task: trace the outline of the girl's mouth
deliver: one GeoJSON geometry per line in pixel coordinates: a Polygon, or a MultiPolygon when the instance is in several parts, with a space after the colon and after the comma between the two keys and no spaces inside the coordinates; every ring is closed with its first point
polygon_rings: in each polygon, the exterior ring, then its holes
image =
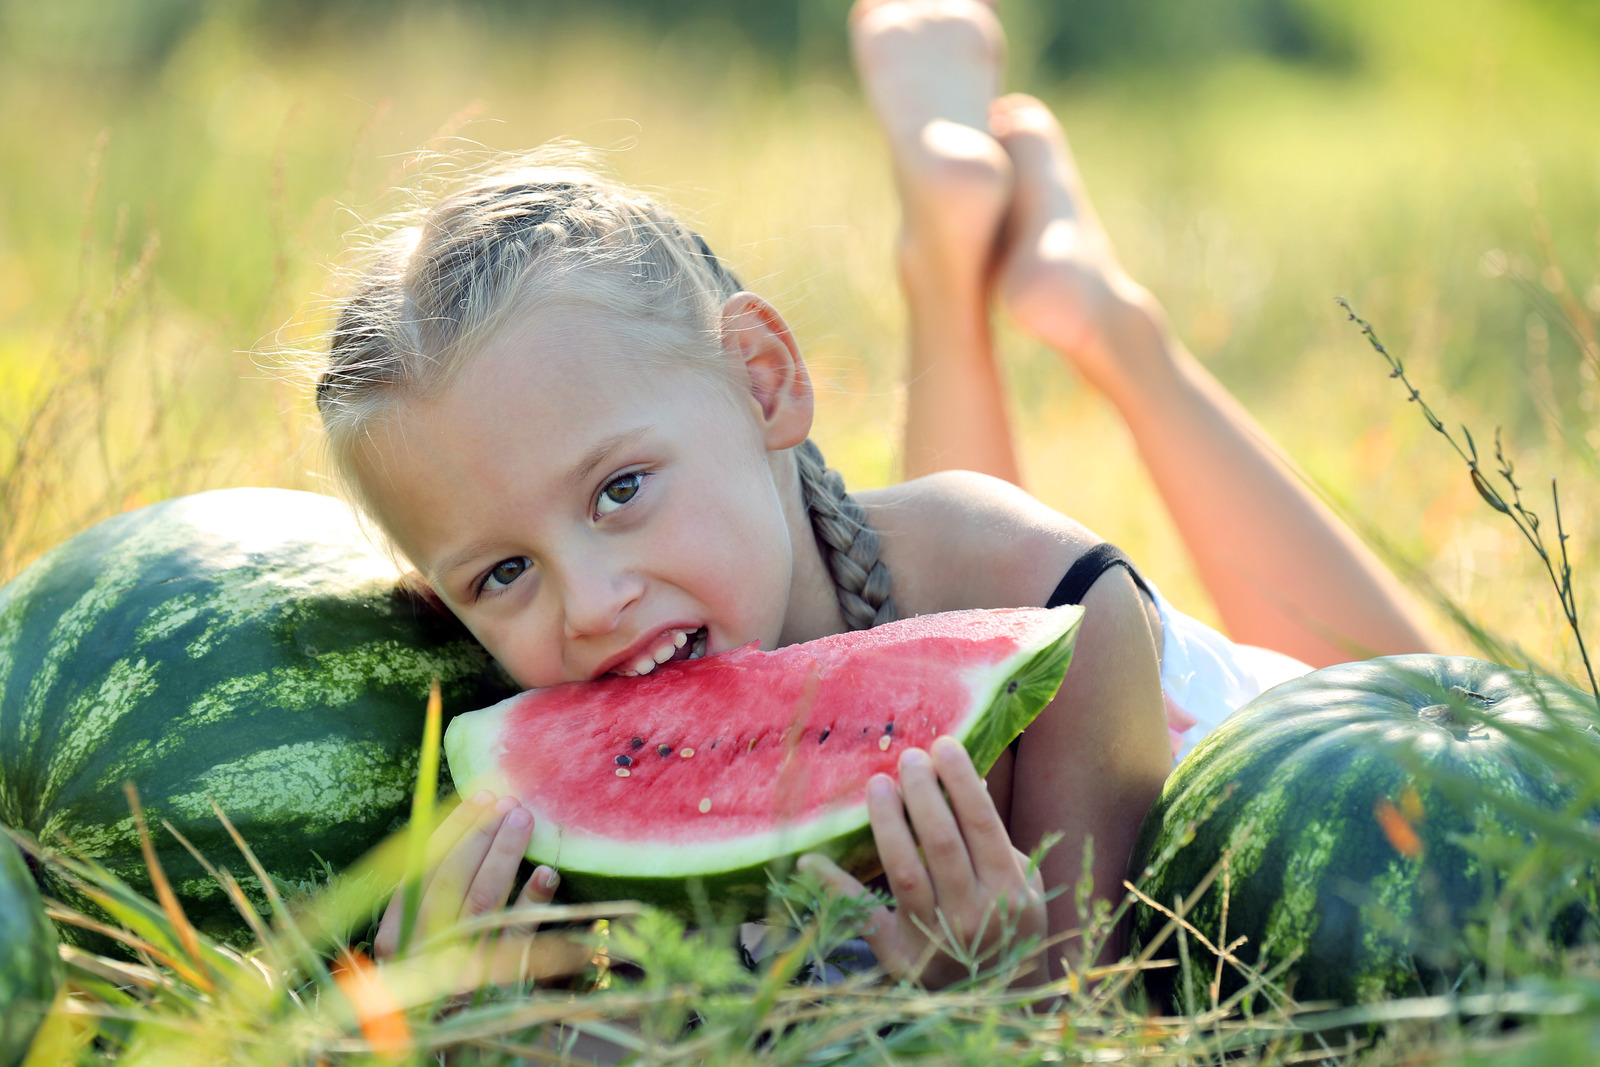
{"type": "Polygon", "coordinates": [[[706,626],[690,631],[668,629],[655,647],[632,662],[613,669],[612,674],[624,677],[631,677],[649,674],[659,663],[698,659],[705,655],[708,632],[706,626]]]}

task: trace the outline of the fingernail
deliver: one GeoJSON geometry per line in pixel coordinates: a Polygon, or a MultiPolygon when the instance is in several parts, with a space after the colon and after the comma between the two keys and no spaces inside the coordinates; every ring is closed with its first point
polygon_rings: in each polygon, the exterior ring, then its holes
{"type": "Polygon", "coordinates": [[[518,807],[506,816],[506,824],[515,829],[521,829],[532,823],[532,816],[526,809],[518,807]]]}
{"type": "Polygon", "coordinates": [[[942,735],[934,741],[931,747],[947,757],[954,757],[964,750],[964,746],[952,737],[946,735],[942,735]]]}
{"type": "Polygon", "coordinates": [[[494,798],[493,792],[487,789],[482,789],[476,793],[470,798],[470,802],[477,805],[488,805],[494,798]]]}
{"type": "Polygon", "coordinates": [[[929,762],[929,758],[926,752],[917,748],[910,748],[901,753],[901,767],[916,766],[926,766],[929,762]]]}
{"type": "Polygon", "coordinates": [[[868,786],[869,796],[884,798],[892,797],[895,791],[894,782],[885,774],[875,774],[869,779],[868,786]]]}
{"type": "Polygon", "coordinates": [[[494,811],[504,814],[511,812],[513,809],[519,807],[519,803],[516,798],[508,795],[500,797],[494,806],[494,811]]]}
{"type": "Polygon", "coordinates": [[[540,881],[544,888],[548,891],[552,891],[560,884],[560,876],[554,869],[547,867],[541,868],[540,881]]]}

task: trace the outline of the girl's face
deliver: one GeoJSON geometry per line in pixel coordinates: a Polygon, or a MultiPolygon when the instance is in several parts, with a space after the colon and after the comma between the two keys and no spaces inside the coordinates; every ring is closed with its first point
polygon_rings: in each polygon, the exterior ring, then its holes
{"type": "Polygon", "coordinates": [[[603,327],[599,312],[565,312],[559,322],[509,327],[472,357],[446,391],[407,406],[375,427],[357,461],[357,475],[385,529],[443,600],[523,686],[535,687],[615,673],[643,673],[662,660],[719,651],[753,641],[775,648],[788,607],[793,558],[788,519],[767,456],[772,442],[760,395],[742,392],[741,366],[731,357],[729,386],[679,361],[637,358],[637,340],[603,327]]]}

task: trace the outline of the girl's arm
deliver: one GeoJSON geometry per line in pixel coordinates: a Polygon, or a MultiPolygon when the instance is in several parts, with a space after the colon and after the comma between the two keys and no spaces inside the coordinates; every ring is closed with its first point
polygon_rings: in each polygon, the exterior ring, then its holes
{"type": "Polygon", "coordinates": [[[1107,377],[1102,387],[1125,419],[1148,469],[1232,638],[1275,649],[1317,666],[1384,654],[1436,650],[1440,645],[1397,580],[1341,520],[1307,489],[1304,478],[1259,425],[1175,337],[1153,298],[1116,301],[1106,313],[1100,333],[1123,373],[1107,377]]]}
{"type": "MultiPolygon", "coordinates": [[[[1155,624],[1140,593],[1124,569],[1114,568],[1090,588],[1072,662],[1059,693],[1023,735],[1014,764],[1005,756],[988,775],[989,792],[1008,830],[1008,845],[1029,854],[1048,838],[1060,835],[1041,865],[1045,887],[1065,890],[1048,904],[1048,930],[1053,937],[1080,926],[1071,889],[1081,877],[1085,845],[1093,839],[1094,898],[1113,903],[1120,899],[1127,863],[1141,820],[1171,769],[1171,749],[1160,683],[1155,624]]],[[[894,578],[896,601],[906,615],[971,608],[1043,605],[1062,574],[1098,538],[1011,485],[978,475],[951,472],[859,496],[884,544],[884,557],[894,578]]],[[[1060,977],[1060,952],[1053,953],[1052,977],[1060,977]]]]}
{"type": "MultiPolygon", "coordinates": [[[[1053,835],[1060,837],[1041,862],[1045,885],[1063,889],[1049,903],[1049,928],[1053,935],[1083,926],[1072,888],[1082,876],[1086,848],[1092,847],[1093,898],[1113,905],[1122,898],[1129,858],[1144,814],[1159,794],[1173,762],[1160,684],[1156,644],[1142,597],[1126,571],[1116,567],[1096,582],[1084,600],[1085,613],[1070,669],[1056,698],[1024,734],[1011,772],[1009,796],[1010,838],[1020,850],[1031,851],[1053,835]]],[[[1060,952],[1052,954],[1052,979],[1061,975],[1060,952]]],[[[1070,943],[1065,951],[1078,956],[1082,946],[1070,943]]]]}

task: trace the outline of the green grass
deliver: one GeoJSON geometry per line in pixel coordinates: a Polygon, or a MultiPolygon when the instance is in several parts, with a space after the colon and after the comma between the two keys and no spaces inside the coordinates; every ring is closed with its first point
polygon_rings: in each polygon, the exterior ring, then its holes
{"type": "MultiPolygon", "coordinates": [[[[237,833],[238,854],[209,857],[211,868],[259,935],[248,955],[214,943],[191,928],[177,900],[142,898],[95,865],[25,843],[37,859],[88,890],[120,929],[121,957],[63,948],[67,986],[45,1016],[29,1064],[430,1063],[489,1065],[587,1063],[805,1065],[1070,1063],[1390,1065],[1503,1063],[1584,1064],[1600,1034],[1600,975],[1592,941],[1562,950],[1545,938],[1553,902],[1594,898],[1572,875],[1591,876],[1600,853],[1589,817],[1595,787],[1563,811],[1519,812],[1501,782],[1458,775],[1437,782],[1462,805],[1491,803],[1520,827],[1469,846],[1485,866],[1502,873],[1496,889],[1445,941],[1468,950],[1456,989],[1332,1010],[1294,1002],[1287,960],[1261,973],[1236,957],[1238,922],[1220,950],[1178,912],[1159,934],[1194,971],[1190,1015],[1162,1016],[1139,994],[1137,978],[1157,948],[1103,967],[1070,962],[1065,977],[1046,985],[1012,986],[1031,958],[1063,947],[1026,941],[981,957],[959,952],[972,976],[935,994],[868,972],[822,988],[804,981],[809,970],[869,919],[862,902],[832,897],[804,875],[774,889],[768,921],[791,928],[775,950],[752,958],[735,950],[736,931],[709,916],[693,931],[666,914],[633,904],[547,905],[445,925],[422,923],[410,948],[376,970],[366,961],[368,925],[394,886],[415,870],[418,825],[400,832],[326,885],[294,893],[278,890],[237,833]],[[539,937],[484,959],[502,925],[544,923],[539,937]],[[249,869],[269,888],[269,909],[253,909],[230,871],[249,869]],[[1238,970],[1243,987],[1225,999],[1205,990],[1212,977],[1238,970]],[[1529,849],[1522,828],[1538,826],[1543,842],[1529,849]]],[[[1555,731],[1508,729],[1508,740],[1541,752],[1555,777],[1600,783],[1600,753],[1557,720],[1555,731]]],[[[1062,939],[1069,951],[1098,943],[1134,897],[1112,913],[1087,907],[1090,885],[1075,886],[1081,928],[1062,939]]],[[[1152,863],[1193,862],[1175,835],[1152,863]]],[[[1193,890],[1189,905],[1211,884],[1229,885],[1225,860],[1193,890]]],[[[79,912],[52,902],[51,916],[70,925],[87,921],[79,912]]],[[[416,789],[419,812],[431,801],[433,777],[425,774],[416,789]]],[[[438,758],[437,731],[424,738],[424,763],[438,758]]],[[[1421,953],[1430,935],[1414,930],[1409,943],[1421,953]]],[[[1462,698],[1456,714],[1485,722],[1462,698]]],[[[149,850],[153,884],[166,884],[149,850]]]]}

